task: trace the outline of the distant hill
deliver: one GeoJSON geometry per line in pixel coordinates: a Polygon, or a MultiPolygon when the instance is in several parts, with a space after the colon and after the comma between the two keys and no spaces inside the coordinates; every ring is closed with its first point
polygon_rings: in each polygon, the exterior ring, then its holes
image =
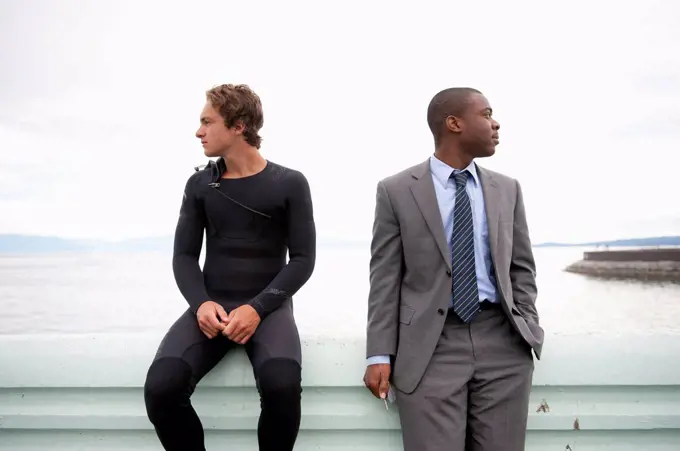
{"type": "Polygon", "coordinates": [[[32,236],[13,234],[7,234],[5,235],[0,235],[0,253],[29,253],[52,252],[77,251],[81,251],[89,249],[87,245],[71,240],[47,236],[32,236]]]}
{"type": "Polygon", "coordinates": [[[93,240],[79,240],[48,236],[37,236],[13,234],[0,234],[0,253],[45,253],[91,251],[123,252],[140,251],[172,251],[173,237],[155,237],[125,240],[116,242],[93,240]]]}
{"type": "Polygon", "coordinates": [[[663,236],[659,237],[634,238],[603,241],[576,243],[570,243],[548,242],[535,245],[535,247],[589,247],[598,246],[621,247],[665,246],[680,246],[680,236],[663,236]]]}
{"type": "MultiPolygon", "coordinates": [[[[142,252],[147,251],[172,252],[173,236],[162,236],[132,239],[113,242],[109,241],[67,239],[49,236],[38,236],[14,234],[0,234],[0,253],[44,253],[90,251],[123,252],[142,252]]],[[[645,246],[680,246],[680,236],[663,236],[660,237],[635,238],[593,242],[573,243],[548,242],[535,245],[535,247],[583,247],[604,246],[617,247],[632,246],[636,247],[645,246]]],[[[347,249],[352,248],[362,248],[368,250],[370,246],[370,241],[362,240],[342,240],[319,237],[318,246],[347,249]]]]}

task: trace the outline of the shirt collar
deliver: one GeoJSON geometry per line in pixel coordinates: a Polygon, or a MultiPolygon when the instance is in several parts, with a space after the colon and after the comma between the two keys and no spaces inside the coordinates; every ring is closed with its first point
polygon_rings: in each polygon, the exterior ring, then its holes
{"type": "MultiPolygon", "coordinates": [[[[433,154],[430,158],[430,171],[439,182],[446,188],[449,179],[453,172],[458,171],[436,157],[433,154]]],[[[475,184],[479,187],[479,181],[478,174],[475,162],[473,160],[463,171],[467,170],[471,174],[475,184]]]]}

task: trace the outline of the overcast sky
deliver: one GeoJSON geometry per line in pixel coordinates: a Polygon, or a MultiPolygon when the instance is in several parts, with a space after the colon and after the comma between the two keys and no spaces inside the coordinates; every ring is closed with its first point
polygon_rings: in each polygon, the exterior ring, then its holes
{"type": "Polygon", "coordinates": [[[522,183],[533,242],[552,240],[572,241],[680,233],[680,173],[680,3],[669,1],[622,2],[589,0],[556,2],[488,1],[391,2],[387,1],[281,2],[164,2],[0,0],[0,233],[33,233],[71,237],[116,239],[173,233],[184,185],[194,166],[207,162],[195,133],[206,89],[221,83],[247,83],[262,97],[265,113],[262,152],[266,158],[303,171],[311,183],[320,237],[370,239],[377,180],[426,159],[434,149],[426,121],[426,106],[435,92],[450,86],[473,86],[486,94],[501,125],[501,142],[494,157],[478,161],[480,165],[506,173],[522,183]]]}

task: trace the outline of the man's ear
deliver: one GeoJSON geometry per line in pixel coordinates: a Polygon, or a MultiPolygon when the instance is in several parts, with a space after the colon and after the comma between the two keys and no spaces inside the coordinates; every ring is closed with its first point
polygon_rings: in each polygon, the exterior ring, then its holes
{"type": "Polygon", "coordinates": [[[452,132],[458,133],[462,131],[462,123],[461,119],[454,116],[448,116],[445,121],[446,126],[447,130],[451,131],[452,132]]]}
{"type": "Polygon", "coordinates": [[[231,127],[237,135],[241,135],[245,132],[246,128],[244,123],[240,120],[236,120],[238,121],[235,121],[233,126],[231,127]]]}

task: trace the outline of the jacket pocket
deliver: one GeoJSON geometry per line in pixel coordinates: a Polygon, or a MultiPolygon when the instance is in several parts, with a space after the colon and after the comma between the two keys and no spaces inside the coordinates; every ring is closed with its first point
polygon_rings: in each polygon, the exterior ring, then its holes
{"type": "Polygon", "coordinates": [[[406,305],[401,305],[400,310],[400,314],[399,319],[400,323],[408,325],[409,324],[410,324],[415,313],[415,310],[414,310],[410,307],[406,305]]]}

